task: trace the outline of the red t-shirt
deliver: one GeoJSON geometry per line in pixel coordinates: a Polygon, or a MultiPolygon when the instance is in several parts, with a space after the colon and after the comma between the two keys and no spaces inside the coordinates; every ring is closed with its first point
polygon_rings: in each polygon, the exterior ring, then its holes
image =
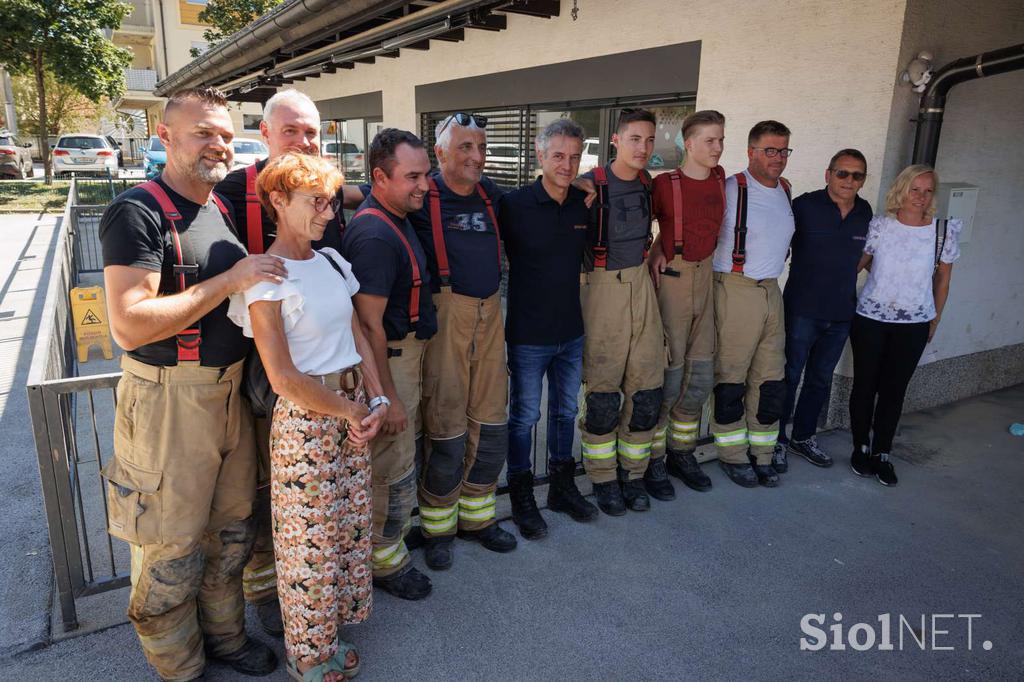
{"type": "MultiPolygon", "coordinates": [[[[724,179],[724,171],[719,167],[704,180],[696,180],[681,174],[683,260],[700,262],[714,253],[725,208],[722,187],[718,172],[724,179]]],[[[664,173],[654,178],[652,191],[653,197],[653,211],[659,223],[662,247],[667,259],[671,261],[675,255],[675,232],[673,190],[670,173],[664,173]]]]}

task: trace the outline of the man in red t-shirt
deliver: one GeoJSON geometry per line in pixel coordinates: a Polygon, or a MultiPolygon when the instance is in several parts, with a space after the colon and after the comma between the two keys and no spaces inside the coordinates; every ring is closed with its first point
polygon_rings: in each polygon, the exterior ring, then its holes
{"type": "Polygon", "coordinates": [[[694,490],[705,491],[711,489],[711,481],[701,470],[694,456],[700,413],[713,385],[713,356],[715,341],[715,328],[712,292],[712,259],[725,209],[724,170],[717,164],[723,150],[725,118],[718,111],[704,110],[688,115],[681,126],[686,155],[682,168],[655,177],[653,185],[653,210],[659,224],[659,235],[649,255],[650,272],[658,292],[658,300],[669,348],[669,362],[665,372],[663,401],[653,443],[651,459],[644,480],[648,493],[659,499],[672,499],[675,493],[666,473],[673,474],[694,490]]]}

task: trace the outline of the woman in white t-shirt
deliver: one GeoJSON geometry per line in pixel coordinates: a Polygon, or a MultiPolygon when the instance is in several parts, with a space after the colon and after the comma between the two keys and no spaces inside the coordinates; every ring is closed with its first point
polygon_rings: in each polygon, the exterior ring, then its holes
{"type": "Polygon", "coordinates": [[[338,625],[362,622],[369,614],[372,603],[370,477],[369,441],[376,435],[387,409],[387,398],[374,397],[367,406],[366,395],[383,396],[369,343],[362,332],[351,299],[360,287],[347,262],[333,250],[313,251],[311,242],[319,239],[339,207],[334,197],[342,184],[341,173],[322,158],[290,153],[271,161],[258,176],[257,198],[277,225],[277,236],[268,253],[283,259],[289,275],[279,283],[261,283],[232,298],[228,315],[253,337],[273,390],[278,394],[271,421],[271,500],[278,589],[284,625],[289,674],[298,680],[317,681],[350,679],[360,668],[355,647],[338,637],[338,625]]]}
{"type": "Polygon", "coordinates": [[[907,387],[927,344],[934,336],[948,294],[953,263],[959,256],[958,240],[962,225],[959,219],[935,221],[935,191],[939,182],[935,171],[928,165],[912,165],[902,171],[887,194],[885,215],[875,217],[870,224],[860,268],[869,268],[868,280],[860,294],[850,334],[854,360],[854,379],[850,399],[851,428],[854,444],[850,467],[860,476],[874,476],[885,485],[896,485],[897,478],[889,458],[907,387]]]}

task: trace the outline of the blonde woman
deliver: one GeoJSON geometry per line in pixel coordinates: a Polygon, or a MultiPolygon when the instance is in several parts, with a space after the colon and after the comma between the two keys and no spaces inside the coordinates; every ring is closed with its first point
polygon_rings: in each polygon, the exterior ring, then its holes
{"type": "Polygon", "coordinates": [[[962,225],[959,219],[935,221],[935,192],[938,185],[937,173],[928,165],[911,165],[899,174],[886,197],[886,214],[872,219],[859,268],[869,270],[868,280],[859,296],[850,336],[854,359],[854,379],[850,400],[851,427],[854,443],[851,467],[859,476],[875,476],[884,486],[896,485],[897,477],[889,457],[906,390],[926,345],[934,336],[948,295],[953,263],[959,256],[958,240],[962,225]]]}
{"type": "Polygon", "coordinates": [[[353,646],[338,636],[338,625],[365,621],[371,609],[371,549],[370,462],[367,444],[376,435],[385,415],[388,400],[380,398],[382,391],[369,345],[362,332],[351,301],[359,286],[348,263],[332,249],[312,250],[311,242],[320,239],[339,206],[334,198],[343,176],[324,159],[290,152],[270,162],[259,175],[256,195],[278,227],[277,237],[267,253],[281,258],[289,274],[282,282],[259,284],[232,299],[229,316],[253,337],[272,387],[278,395],[271,422],[271,497],[275,553],[289,674],[296,680],[315,682],[348,680],[358,672],[359,658],[353,646]]]}

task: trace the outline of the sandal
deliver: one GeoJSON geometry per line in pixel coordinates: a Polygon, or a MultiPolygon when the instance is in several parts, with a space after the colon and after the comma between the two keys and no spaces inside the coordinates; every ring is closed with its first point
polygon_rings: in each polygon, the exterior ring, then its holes
{"type": "Polygon", "coordinates": [[[338,643],[338,652],[328,660],[315,666],[304,672],[298,670],[296,659],[288,658],[287,663],[287,671],[290,677],[297,682],[323,682],[325,676],[331,672],[340,672],[345,680],[351,680],[358,674],[361,664],[361,660],[354,645],[339,638],[338,643]],[[357,659],[355,665],[350,667],[345,667],[345,660],[350,651],[355,652],[357,659]]]}

